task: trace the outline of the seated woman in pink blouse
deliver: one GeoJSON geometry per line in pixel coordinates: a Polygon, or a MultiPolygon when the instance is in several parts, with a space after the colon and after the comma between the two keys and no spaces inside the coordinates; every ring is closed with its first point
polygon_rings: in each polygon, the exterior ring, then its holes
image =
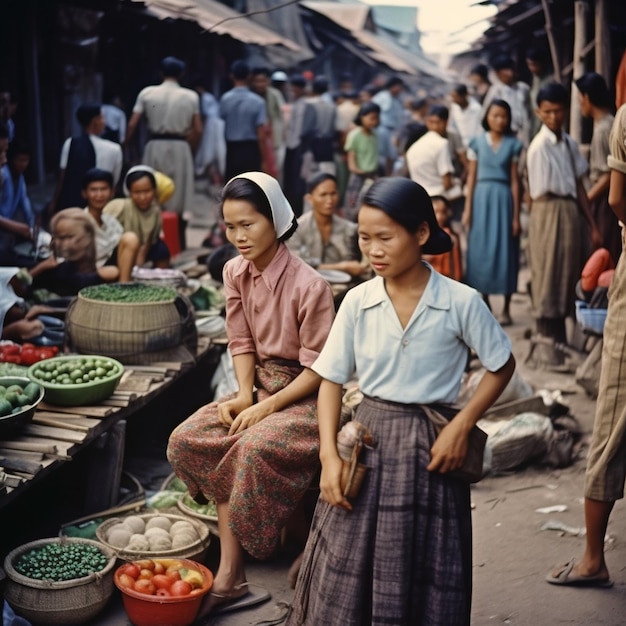
{"type": "Polygon", "coordinates": [[[279,543],[280,533],[306,491],[318,467],[319,441],[316,414],[316,394],[321,379],[310,368],[322,349],[334,318],[333,296],[327,282],[312,268],[291,253],[284,243],[298,226],[294,215],[276,180],[262,172],[248,172],[231,179],[224,188],[222,209],[228,239],[238,250],[240,255],[226,263],[223,274],[226,297],[226,325],[239,391],[234,395],[201,408],[172,432],[166,454],[176,474],[185,482],[194,498],[216,500],[221,554],[212,592],[204,602],[200,615],[208,614],[214,606],[234,601],[248,593],[243,561],[244,550],[259,560],[270,556],[279,543]]]}

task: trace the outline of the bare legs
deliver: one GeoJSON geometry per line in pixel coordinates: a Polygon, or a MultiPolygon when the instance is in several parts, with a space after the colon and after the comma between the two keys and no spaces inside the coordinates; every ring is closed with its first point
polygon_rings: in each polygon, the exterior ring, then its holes
{"type": "Polygon", "coordinates": [[[586,531],[586,545],[584,554],[582,559],[575,567],[576,572],[582,575],[592,576],[605,575],[608,579],[608,570],[604,556],[604,541],[610,515],[614,506],[614,502],[606,502],[585,498],[584,504],[586,531]]]}
{"type": "Polygon", "coordinates": [[[217,504],[218,527],[220,539],[220,560],[211,592],[205,598],[198,617],[206,616],[216,606],[234,598],[247,594],[247,587],[242,584],[246,582],[244,566],[244,553],[241,544],[233,534],[229,523],[228,502],[217,504]]]}
{"type": "MultiPolygon", "coordinates": [[[[502,312],[498,320],[502,326],[507,326],[512,324],[510,313],[510,305],[512,297],[512,294],[508,294],[504,296],[504,303],[503,307],[502,312]]],[[[482,294],[483,300],[491,312],[491,307],[488,294],[482,294]]]]}
{"type": "Polygon", "coordinates": [[[132,269],[137,257],[140,245],[139,239],[135,232],[128,231],[123,234],[118,244],[117,253],[117,264],[120,274],[119,278],[120,282],[129,282],[131,279],[132,269]]]}

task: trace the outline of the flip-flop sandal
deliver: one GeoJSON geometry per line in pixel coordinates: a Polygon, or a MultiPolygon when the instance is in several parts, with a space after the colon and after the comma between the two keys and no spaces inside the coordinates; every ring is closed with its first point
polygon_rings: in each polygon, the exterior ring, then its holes
{"type": "Polygon", "coordinates": [[[271,594],[266,589],[259,587],[250,585],[248,588],[248,592],[244,595],[218,605],[210,612],[209,616],[215,616],[224,613],[248,608],[265,602],[271,599],[271,594]]]}
{"type": "Polygon", "coordinates": [[[557,575],[547,574],[546,581],[551,584],[564,586],[585,587],[610,588],[614,584],[612,580],[608,579],[604,579],[592,576],[571,575],[577,562],[573,559],[567,563],[563,565],[557,575]]]}

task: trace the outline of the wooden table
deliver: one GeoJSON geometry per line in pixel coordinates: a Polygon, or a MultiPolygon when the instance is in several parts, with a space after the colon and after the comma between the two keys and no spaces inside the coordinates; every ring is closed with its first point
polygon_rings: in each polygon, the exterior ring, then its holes
{"type": "MultiPolygon", "coordinates": [[[[147,413],[155,416],[155,426],[166,398],[170,396],[166,418],[180,422],[193,410],[210,399],[210,380],[225,348],[224,342],[199,336],[196,363],[157,362],[146,365],[127,365],[120,383],[112,396],[95,406],[61,407],[41,402],[31,422],[18,435],[0,442],[0,464],[8,479],[0,490],[0,511],[4,521],[17,529],[26,517],[35,529],[38,516],[52,516],[49,501],[43,505],[44,511],[37,511],[38,504],[53,489],[63,492],[63,483],[73,473],[80,472],[87,481],[86,494],[78,508],[86,515],[115,505],[118,497],[123,463],[126,426],[147,413]],[[179,396],[188,394],[190,385],[196,393],[187,403],[180,402],[179,396]],[[30,494],[34,492],[33,502],[29,502],[30,494]],[[181,410],[171,410],[172,404],[181,410]]],[[[55,515],[64,515],[56,510],[55,515]]]]}

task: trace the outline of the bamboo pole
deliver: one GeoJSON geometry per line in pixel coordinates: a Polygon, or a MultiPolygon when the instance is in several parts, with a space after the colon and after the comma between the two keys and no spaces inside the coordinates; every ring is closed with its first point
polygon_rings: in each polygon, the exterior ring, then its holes
{"type": "Polygon", "coordinates": [[[608,84],[610,84],[611,70],[611,56],[610,52],[611,40],[610,31],[608,21],[608,13],[606,0],[595,0],[595,40],[596,44],[595,55],[595,70],[598,74],[602,75],[608,84]]]}
{"type": "MultiPolygon", "coordinates": [[[[586,25],[586,14],[588,6],[586,2],[579,0],[574,3],[574,33],[573,56],[573,80],[577,79],[585,73],[585,60],[583,52],[587,40],[586,25]]],[[[574,82],[572,80],[571,87],[570,126],[570,134],[579,145],[582,139],[582,118],[578,96],[578,91],[574,82]]]]}
{"type": "Polygon", "coordinates": [[[554,79],[558,82],[562,82],[562,78],[560,66],[560,62],[552,25],[552,23],[548,0],[542,0],[544,15],[546,32],[549,44],[551,55],[554,75],[554,79]]]}

